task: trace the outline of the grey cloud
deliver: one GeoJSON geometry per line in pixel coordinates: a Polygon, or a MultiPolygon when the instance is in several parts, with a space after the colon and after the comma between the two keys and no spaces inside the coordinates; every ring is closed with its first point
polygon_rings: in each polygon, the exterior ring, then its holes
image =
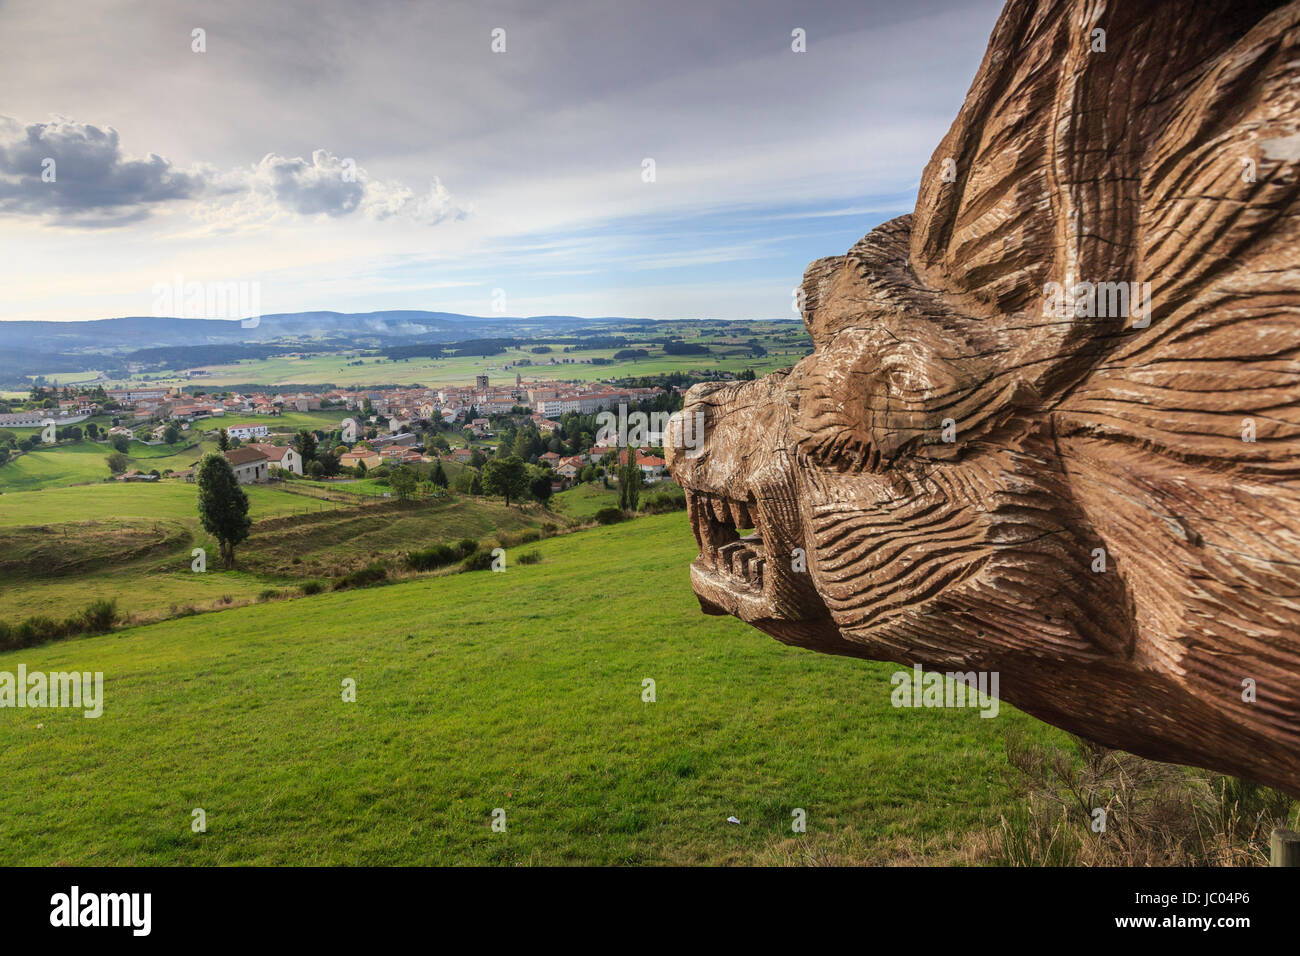
{"type": "Polygon", "coordinates": [[[238,223],[249,223],[285,212],[302,216],[342,217],[360,213],[378,221],[401,218],[429,224],[465,217],[466,213],[436,177],[428,193],[421,196],[403,183],[373,178],[352,160],[339,157],[325,149],[315,149],[309,159],[268,153],[255,166],[219,172],[209,166],[181,169],[155,153],[136,160],[123,154],[117,130],[59,118],[47,123],[24,123],[0,116],[0,213],[44,216],[57,225],[88,227],[116,227],[146,220],[161,203],[203,199],[210,217],[238,223]],[[53,182],[42,179],[47,158],[55,161],[53,182]]]}
{"type": "Polygon", "coordinates": [[[332,216],[341,216],[356,211],[360,206],[365,195],[365,186],[357,175],[345,165],[344,161],[325,150],[319,149],[313,152],[311,160],[267,154],[256,167],[252,178],[255,185],[264,186],[282,207],[302,215],[326,214],[332,216]]]}
{"type": "Polygon", "coordinates": [[[203,175],[180,170],[163,157],[151,153],[140,159],[127,158],[121,150],[117,130],[58,118],[50,122],[23,124],[11,118],[0,117],[0,212],[50,215],[61,224],[92,226],[113,226],[148,218],[151,206],[173,200],[192,198],[203,190],[203,175]],[[42,180],[45,160],[54,159],[54,181],[42,180]]]}
{"type": "Polygon", "coordinates": [[[435,176],[428,193],[420,195],[403,183],[378,179],[372,176],[352,158],[340,157],[325,149],[315,149],[310,160],[268,153],[246,178],[247,188],[282,209],[305,216],[320,215],[339,217],[359,212],[374,220],[406,219],[427,224],[464,218],[467,214],[435,176]]]}

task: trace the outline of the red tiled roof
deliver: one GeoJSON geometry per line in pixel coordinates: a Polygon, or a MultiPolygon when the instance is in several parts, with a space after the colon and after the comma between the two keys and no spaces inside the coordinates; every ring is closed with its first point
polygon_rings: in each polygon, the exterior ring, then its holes
{"type": "Polygon", "coordinates": [[[239,465],[251,463],[260,460],[267,460],[266,454],[252,447],[247,446],[229,450],[224,453],[229,462],[233,465],[239,465]]]}
{"type": "Polygon", "coordinates": [[[250,443],[243,447],[255,449],[262,452],[271,462],[279,462],[283,460],[289,452],[295,450],[288,446],[279,446],[271,444],[261,443],[250,443]]]}

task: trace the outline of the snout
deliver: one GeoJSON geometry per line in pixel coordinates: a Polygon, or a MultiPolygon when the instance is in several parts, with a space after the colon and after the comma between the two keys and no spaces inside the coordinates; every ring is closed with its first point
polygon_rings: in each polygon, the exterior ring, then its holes
{"type": "Polygon", "coordinates": [[[664,446],[670,473],[686,494],[688,515],[700,552],[691,565],[692,586],[705,612],[731,614],[752,623],[799,619],[822,605],[809,579],[794,473],[787,451],[788,405],[782,393],[785,374],[779,373],[751,382],[704,383],[689,390],[682,410],[670,420],[664,446]]]}

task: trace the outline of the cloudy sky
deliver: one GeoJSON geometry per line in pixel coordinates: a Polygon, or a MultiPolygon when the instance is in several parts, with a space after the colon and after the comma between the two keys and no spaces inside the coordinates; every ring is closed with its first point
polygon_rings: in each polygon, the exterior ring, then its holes
{"type": "Polygon", "coordinates": [[[415,308],[491,315],[498,288],[511,315],[554,314],[737,318],[791,316],[791,291],[810,259],[842,252],[875,224],[911,209],[921,168],[960,106],[1000,8],[1000,0],[847,0],[779,3],[760,0],[421,2],[106,0],[69,6],[34,0],[0,0],[0,319],[83,319],[153,314],[156,284],[175,282],[258,282],[262,312],[415,308]],[[806,35],[806,53],[791,50],[796,28],[806,35]]]}

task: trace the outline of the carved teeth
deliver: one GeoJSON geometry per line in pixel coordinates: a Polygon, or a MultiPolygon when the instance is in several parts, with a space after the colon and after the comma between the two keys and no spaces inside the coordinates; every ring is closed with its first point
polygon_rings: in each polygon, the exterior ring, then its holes
{"type": "Polygon", "coordinates": [[[744,551],[744,545],[737,541],[722,546],[717,553],[716,567],[720,570],[734,573],[734,561],[737,555],[744,551]]]}
{"type": "Polygon", "coordinates": [[[718,523],[726,525],[731,523],[731,514],[726,502],[721,499],[711,499],[710,504],[712,508],[714,518],[718,523]]]}
{"type": "Polygon", "coordinates": [[[738,501],[726,496],[715,495],[687,489],[687,508],[693,531],[700,549],[703,563],[711,567],[714,573],[734,582],[732,586],[744,590],[762,590],[765,555],[763,538],[757,531],[742,538],[738,529],[757,527],[758,519],[757,509],[751,501],[738,501]]]}

